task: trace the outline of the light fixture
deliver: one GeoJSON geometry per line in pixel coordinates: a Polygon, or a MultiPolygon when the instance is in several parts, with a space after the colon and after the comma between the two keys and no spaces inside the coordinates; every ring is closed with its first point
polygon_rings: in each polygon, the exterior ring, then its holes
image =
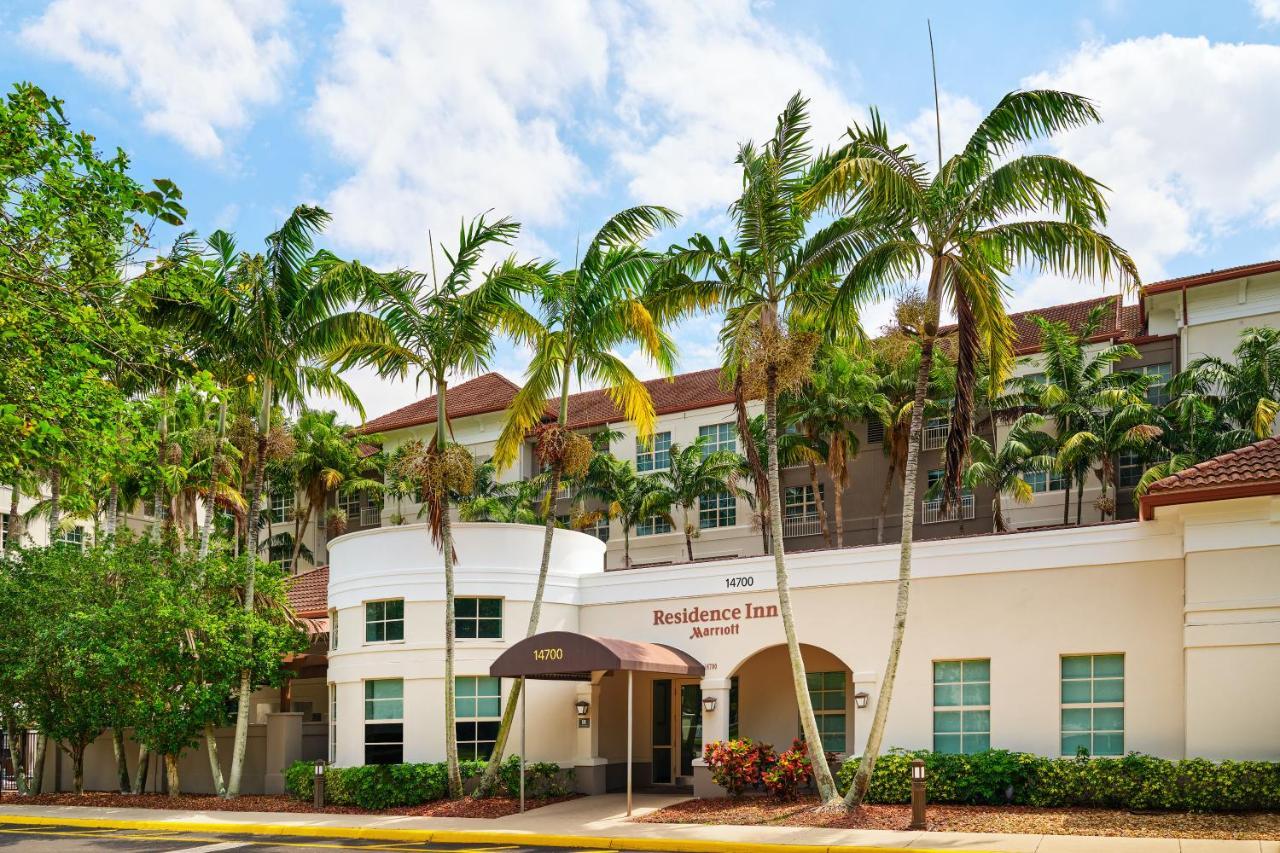
{"type": "Polygon", "coordinates": [[[923,782],[926,778],[926,771],[925,762],[920,759],[916,759],[911,762],[911,778],[913,782],[923,782]]]}
{"type": "Polygon", "coordinates": [[[590,708],[590,704],[588,700],[584,699],[578,699],[575,704],[576,710],[579,717],[584,717],[588,716],[590,708]]]}
{"type": "Polygon", "coordinates": [[[702,698],[703,708],[705,712],[712,712],[716,709],[717,700],[714,696],[706,696],[702,698]]]}
{"type": "Polygon", "coordinates": [[[908,829],[917,830],[924,830],[928,828],[926,810],[927,804],[925,780],[926,776],[925,762],[920,759],[915,759],[910,764],[912,818],[908,829]]]}
{"type": "Polygon", "coordinates": [[[868,692],[863,691],[859,691],[854,694],[855,707],[859,709],[864,709],[868,707],[870,696],[868,692]]]}
{"type": "Polygon", "coordinates": [[[317,759],[314,764],[314,775],[317,777],[322,777],[325,775],[326,763],[323,759],[317,759]]]}

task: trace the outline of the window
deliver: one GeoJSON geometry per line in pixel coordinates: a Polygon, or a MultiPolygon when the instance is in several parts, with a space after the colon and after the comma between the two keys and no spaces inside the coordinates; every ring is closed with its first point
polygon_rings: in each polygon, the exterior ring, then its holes
{"type": "Polygon", "coordinates": [[[481,677],[455,677],[455,729],[460,760],[484,760],[491,756],[499,729],[501,714],[501,683],[499,678],[485,676],[481,677]]]}
{"type": "Polygon", "coordinates": [[[8,513],[0,514],[0,550],[4,550],[8,545],[9,539],[10,517],[8,513]]]}
{"type": "Polygon", "coordinates": [[[846,749],[846,712],[845,673],[841,671],[806,673],[808,689],[816,719],[823,749],[829,752],[843,753],[846,749]]]}
{"type": "Polygon", "coordinates": [[[359,517],[360,511],[360,492],[340,492],[337,497],[337,507],[346,514],[348,520],[354,520],[359,517]]]}
{"type": "Polygon", "coordinates": [[[607,515],[601,513],[592,525],[586,527],[581,531],[596,537],[603,542],[608,542],[610,529],[610,520],[607,515]]]}
{"type": "Polygon", "coordinates": [[[1124,654],[1119,654],[1062,656],[1061,661],[1061,753],[1065,756],[1076,756],[1081,749],[1094,756],[1119,756],[1124,754],[1124,654]]]}
{"type": "Polygon", "coordinates": [[[57,542],[73,545],[83,549],[85,542],[85,527],[78,525],[71,527],[62,529],[59,533],[57,542]]]}
{"type": "Polygon", "coordinates": [[[1137,451],[1125,451],[1119,454],[1117,468],[1117,479],[1119,487],[1131,487],[1137,485],[1145,471],[1146,465],[1141,453],[1137,451]]]}
{"type": "Polygon", "coordinates": [[[367,602],[365,611],[366,643],[401,641],[404,639],[404,599],[367,602]]]}
{"type": "Polygon", "coordinates": [[[669,533],[672,531],[672,526],[669,518],[659,515],[654,515],[639,522],[636,528],[637,536],[645,536],[669,533]]]}
{"type": "MultiPolygon", "coordinates": [[[[922,448],[927,450],[940,448],[944,446],[949,432],[950,415],[927,418],[923,426],[923,441],[922,448]]],[[[948,399],[938,402],[949,408],[952,401],[948,399]]]]}
{"type": "Polygon", "coordinates": [[[329,647],[331,651],[338,649],[338,612],[335,608],[329,611],[329,647]]]}
{"type": "Polygon", "coordinates": [[[399,679],[365,681],[365,764],[403,764],[403,721],[404,715],[403,680],[399,679]]]}
{"type": "Polygon", "coordinates": [[[328,687],[329,709],[328,733],[329,737],[328,748],[328,760],[330,764],[336,764],[337,720],[337,703],[336,684],[330,683],[328,687]]]}
{"type": "Polygon", "coordinates": [[[730,527],[736,525],[736,498],[731,492],[719,492],[719,493],[704,495],[699,498],[699,529],[705,529],[721,527],[730,527]]]}
{"type": "Polygon", "coordinates": [[[884,439],[885,429],[884,423],[880,419],[876,418],[871,420],[867,421],[867,443],[870,444],[882,443],[884,439]]]}
{"type": "Polygon", "coordinates": [[[970,660],[934,662],[933,710],[933,748],[934,752],[971,754],[990,749],[990,659],[976,659],[970,660]]]}
{"type": "MultiPolygon", "coordinates": [[[[787,487],[784,497],[784,520],[817,520],[817,505],[812,485],[801,486],[787,487]]],[[[819,494],[824,493],[823,484],[819,484],[819,494]]]]}
{"type": "Polygon", "coordinates": [[[291,491],[283,491],[279,493],[270,493],[270,518],[273,523],[279,523],[293,518],[295,497],[291,491]]]}
{"type": "Polygon", "coordinates": [[[500,639],[502,634],[503,599],[499,598],[464,598],[455,598],[455,628],[456,636],[461,639],[500,639]]]}
{"type": "Polygon", "coordinates": [[[1041,386],[1047,386],[1047,378],[1045,372],[1037,372],[1035,373],[1028,374],[1021,378],[1025,384],[1035,384],[1041,386]]]}
{"type": "Polygon", "coordinates": [[[291,572],[292,564],[292,542],[280,541],[273,544],[268,544],[268,561],[273,564],[278,566],[286,573],[291,572]]]}
{"type": "Polygon", "coordinates": [[[1041,470],[1029,472],[1024,476],[1024,480],[1031,486],[1032,492],[1040,493],[1065,489],[1065,480],[1061,474],[1054,472],[1041,470]]]}
{"type": "Polygon", "coordinates": [[[636,438],[636,468],[638,472],[645,472],[665,470],[670,467],[671,432],[655,432],[651,444],[647,445],[640,439],[636,438]]]}
{"type": "Polygon", "coordinates": [[[1139,366],[1136,372],[1141,375],[1151,378],[1151,383],[1146,390],[1146,400],[1154,406],[1163,406],[1170,402],[1170,395],[1167,386],[1172,377],[1172,363],[1165,362],[1139,366]]]}
{"type": "Polygon", "coordinates": [[[739,705],[739,676],[732,676],[730,680],[728,721],[728,736],[731,741],[739,739],[740,724],[739,705]]]}
{"type": "Polygon", "coordinates": [[[703,459],[715,452],[723,450],[736,453],[736,425],[731,423],[707,425],[699,426],[699,438],[708,439],[703,446],[703,459]]]}

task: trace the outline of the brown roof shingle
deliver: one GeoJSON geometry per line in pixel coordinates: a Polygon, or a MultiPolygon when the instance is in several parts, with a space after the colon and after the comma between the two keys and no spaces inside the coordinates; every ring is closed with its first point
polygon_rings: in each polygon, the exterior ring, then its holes
{"type": "MultiPolygon", "coordinates": [[[[650,380],[643,383],[652,398],[656,413],[662,415],[725,404],[731,404],[734,400],[732,390],[723,390],[720,385],[720,368],[710,369],[682,374],[670,378],[650,380]]],[[[571,395],[569,399],[569,426],[576,428],[595,426],[626,420],[604,390],[593,390],[571,395]]]]}
{"type": "Polygon", "coordinates": [[[1280,494],[1280,438],[1271,437],[1221,455],[1185,469],[1152,484],[1141,500],[1143,518],[1151,518],[1156,506],[1261,495],[1280,494]]]}
{"type": "MultiPolygon", "coordinates": [[[[450,419],[499,411],[506,409],[520,388],[499,373],[487,373],[447,389],[446,403],[450,419]]],[[[425,424],[435,423],[437,415],[436,406],[437,396],[433,395],[368,421],[359,431],[366,434],[387,431],[425,424]]]]}
{"type": "MultiPolygon", "coordinates": [[[[1105,312],[1101,326],[1089,340],[1094,342],[1113,339],[1124,340],[1139,337],[1142,333],[1141,311],[1139,305],[1120,305],[1118,313],[1114,308],[1115,296],[1105,296],[1082,301],[1021,311],[1009,315],[1015,330],[1016,340],[1015,347],[1018,354],[1028,354],[1039,350],[1042,336],[1039,328],[1031,317],[1039,316],[1050,322],[1064,322],[1074,330],[1079,330],[1092,310],[1100,305],[1108,305],[1112,309],[1105,312]]],[[[955,331],[955,325],[940,327],[939,334],[948,334],[955,331]]]]}
{"type": "Polygon", "coordinates": [[[323,566],[290,578],[286,582],[288,601],[296,614],[319,614],[327,612],[327,591],[329,576],[329,566],[323,566]]]}
{"type": "Polygon", "coordinates": [[[1256,275],[1261,275],[1280,271],[1280,260],[1271,260],[1194,274],[1150,283],[1143,288],[1143,295],[1150,295],[1168,291],[1231,280],[1256,275]]]}

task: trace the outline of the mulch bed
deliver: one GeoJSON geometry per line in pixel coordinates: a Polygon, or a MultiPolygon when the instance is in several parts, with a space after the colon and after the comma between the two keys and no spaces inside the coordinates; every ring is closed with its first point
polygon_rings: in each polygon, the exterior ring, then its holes
{"type": "MultiPolygon", "coordinates": [[[[194,811],[316,813],[341,814],[370,814],[491,819],[519,813],[518,798],[502,797],[479,799],[445,800],[414,806],[373,811],[352,807],[330,805],[318,810],[308,801],[301,801],[282,795],[242,795],[229,801],[210,795],[180,795],[175,797],[159,794],[124,795],[112,792],[87,792],[81,796],[71,793],[50,793],[29,797],[6,794],[0,801],[4,805],[61,806],[82,806],[106,808],[140,808],[194,811]]],[[[527,810],[577,798],[573,796],[525,801],[527,810]]]]}
{"type": "MultiPolygon", "coordinates": [[[[1280,839],[1280,813],[1134,813],[1122,810],[1071,808],[1037,808],[1022,806],[987,806],[935,805],[928,808],[928,830],[942,832],[1006,833],[1207,839],[1268,840],[1280,839]]],[[[635,819],[653,823],[681,823],[907,830],[910,822],[909,805],[868,805],[851,814],[816,813],[816,799],[783,802],[761,797],[746,797],[739,799],[687,800],[635,819]]]]}

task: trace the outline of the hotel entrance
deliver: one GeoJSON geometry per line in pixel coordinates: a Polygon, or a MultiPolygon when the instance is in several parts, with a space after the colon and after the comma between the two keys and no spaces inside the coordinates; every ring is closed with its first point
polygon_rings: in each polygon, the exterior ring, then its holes
{"type": "Polygon", "coordinates": [[[651,682],[651,782],[655,785],[671,785],[679,787],[691,787],[693,783],[693,763],[702,753],[702,699],[700,682],[696,680],[657,678],[651,682]]]}

